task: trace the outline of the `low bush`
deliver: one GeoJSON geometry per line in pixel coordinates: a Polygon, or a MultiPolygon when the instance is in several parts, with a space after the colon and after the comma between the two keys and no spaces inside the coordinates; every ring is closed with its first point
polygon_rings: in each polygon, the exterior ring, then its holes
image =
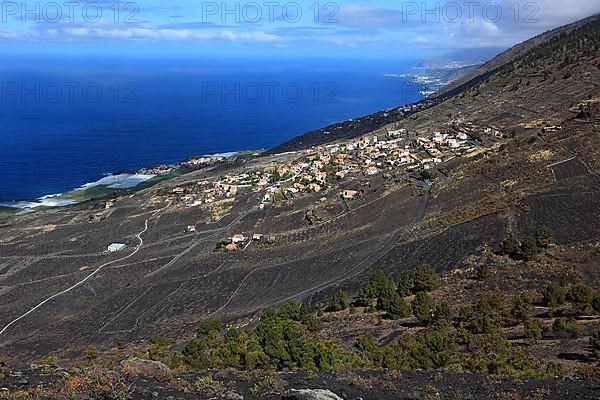
{"type": "Polygon", "coordinates": [[[555,319],[552,325],[552,329],[554,333],[560,336],[566,336],[576,338],[583,332],[583,328],[577,324],[577,322],[574,318],[570,317],[560,317],[555,319]]]}

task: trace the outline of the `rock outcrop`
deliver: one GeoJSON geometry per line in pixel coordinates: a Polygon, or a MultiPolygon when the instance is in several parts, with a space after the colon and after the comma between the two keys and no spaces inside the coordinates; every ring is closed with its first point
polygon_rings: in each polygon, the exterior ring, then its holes
{"type": "Polygon", "coordinates": [[[344,400],[334,393],[329,390],[323,389],[290,389],[283,393],[282,400],[344,400]]]}
{"type": "Polygon", "coordinates": [[[173,375],[171,370],[164,364],[156,361],[146,360],[135,358],[121,361],[121,367],[124,373],[130,376],[154,379],[161,381],[166,381],[172,379],[173,375]]]}

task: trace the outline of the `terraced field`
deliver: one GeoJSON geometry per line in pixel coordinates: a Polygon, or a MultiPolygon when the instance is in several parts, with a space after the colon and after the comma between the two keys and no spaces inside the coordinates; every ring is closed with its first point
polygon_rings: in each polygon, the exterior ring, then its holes
{"type": "Polygon", "coordinates": [[[558,181],[581,176],[584,176],[589,173],[586,166],[581,159],[575,157],[556,164],[553,164],[547,168],[551,169],[556,180],[558,181]]]}

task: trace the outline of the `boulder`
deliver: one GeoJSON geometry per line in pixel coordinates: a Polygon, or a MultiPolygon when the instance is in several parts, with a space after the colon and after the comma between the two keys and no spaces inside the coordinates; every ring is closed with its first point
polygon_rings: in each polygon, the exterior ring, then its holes
{"type": "Polygon", "coordinates": [[[344,400],[334,393],[329,390],[323,389],[291,389],[283,392],[283,400],[344,400]]]}
{"type": "Polygon", "coordinates": [[[164,364],[157,361],[145,360],[138,358],[132,358],[121,362],[121,367],[124,373],[131,376],[138,377],[149,378],[161,381],[171,380],[173,377],[171,370],[164,364]]]}

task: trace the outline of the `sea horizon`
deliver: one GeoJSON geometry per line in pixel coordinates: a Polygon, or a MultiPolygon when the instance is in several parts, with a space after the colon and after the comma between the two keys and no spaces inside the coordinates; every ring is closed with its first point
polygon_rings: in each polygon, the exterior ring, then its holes
{"type": "Polygon", "coordinates": [[[304,133],[339,122],[415,102],[422,98],[418,90],[409,87],[409,79],[384,77],[391,72],[410,73],[412,60],[357,61],[322,59],[286,62],[253,60],[241,66],[238,58],[228,58],[202,62],[195,60],[176,60],[172,61],[140,59],[122,65],[113,60],[80,62],[75,74],[67,61],[48,59],[45,70],[24,59],[18,69],[1,67],[4,77],[0,122],[4,127],[4,145],[0,151],[0,204],[39,200],[46,196],[57,196],[121,171],[133,171],[158,165],[176,165],[193,156],[271,148],[304,133]],[[140,62],[146,66],[143,73],[137,72],[140,62]],[[93,96],[100,92],[99,101],[93,96]]]}

